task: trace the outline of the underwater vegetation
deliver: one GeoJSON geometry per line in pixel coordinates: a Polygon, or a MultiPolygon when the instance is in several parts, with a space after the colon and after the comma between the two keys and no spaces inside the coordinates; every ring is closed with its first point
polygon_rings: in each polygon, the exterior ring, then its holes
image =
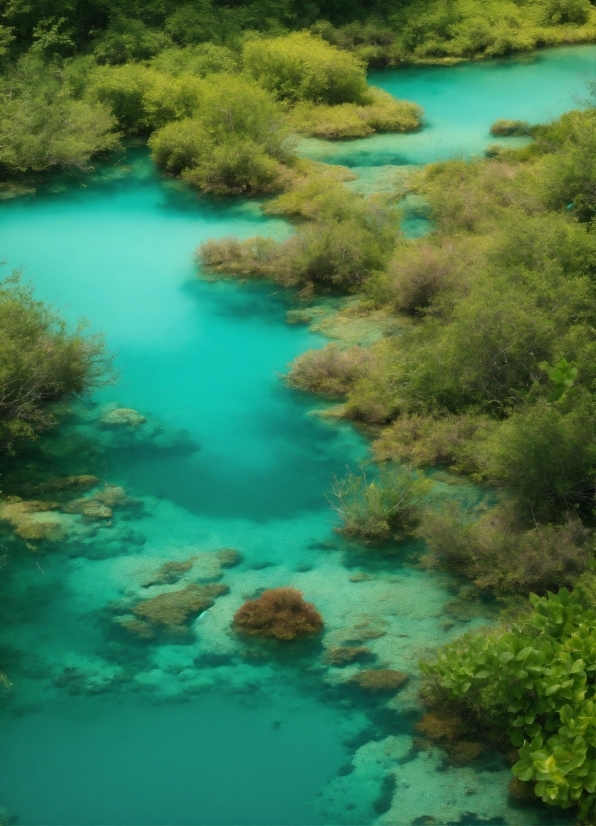
{"type": "Polygon", "coordinates": [[[256,599],[247,601],[234,615],[233,628],[239,633],[253,636],[270,637],[285,641],[293,640],[299,637],[318,634],[323,629],[323,619],[313,604],[305,601],[301,593],[292,587],[267,590],[256,599]]]}

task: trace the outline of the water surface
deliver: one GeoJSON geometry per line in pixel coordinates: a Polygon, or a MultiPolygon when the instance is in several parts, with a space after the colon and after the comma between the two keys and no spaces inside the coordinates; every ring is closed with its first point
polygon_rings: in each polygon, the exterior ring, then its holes
{"type": "MultiPolygon", "coordinates": [[[[324,342],[304,326],[285,323],[290,300],[270,285],[197,280],[192,250],[209,236],[289,233],[286,223],[262,217],[256,204],[198,200],[183,186],[159,177],[141,154],[88,181],[0,205],[0,250],[11,266],[23,266],[39,296],[55,303],[71,322],[87,316],[92,331],[104,330],[120,377],[21,461],[24,474],[93,473],[128,490],[144,507],[117,513],[112,523],[97,528],[83,523],[64,541],[38,554],[5,536],[12,559],[0,583],[0,668],[10,674],[15,687],[0,716],[0,800],[26,824],[138,824],[283,824],[562,823],[564,816],[538,806],[517,810],[507,798],[508,766],[491,753],[472,766],[454,766],[440,749],[419,750],[411,728],[420,713],[416,679],[418,659],[489,615],[459,582],[415,567],[419,546],[409,542],[387,556],[342,543],[333,531],[334,516],[325,494],[333,477],[366,457],[366,443],[350,426],[329,424],[312,414],[313,400],[289,391],[278,378],[292,357],[324,342]],[[234,611],[259,589],[283,585],[297,586],[323,613],[327,648],[358,638],[372,649],[375,665],[396,668],[411,675],[409,686],[387,704],[361,696],[342,685],[359,667],[333,668],[326,664],[320,644],[284,651],[247,645],[229,630],[234,611]],[[148,642],[129,636],[112,620],[125,603],[143,598],[145,584],[165,560],[186,560],[194,554],[208,579],[220,578],[231,590],[193,624],[188,638],[148,642]],[[135,431],[102,428],[99,418],[116,405],[138,410],[148,421],[135,431]],[[236,547],[244,556],[240,566],[209,573],[215,551],[236,547]]],[[[490,122],[499,117],[539,120],[569,108],[596,53],[595,47],[577,47],[487,64],[378,73],[372,79],[392,92],[425,105],[429,126],[419,134],[334,144],[324,157],[356,167],[409,163],[483,151],[490,122]]],[[[17,472],[3,478],[3,490],[18,484],[17,472]]]]}

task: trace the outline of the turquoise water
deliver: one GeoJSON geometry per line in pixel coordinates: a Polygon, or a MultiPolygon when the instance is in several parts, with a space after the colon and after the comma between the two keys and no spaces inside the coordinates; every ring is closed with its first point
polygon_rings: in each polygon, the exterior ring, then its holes
{"type": "MultiPolygon", "coordinates": [[[[64,536],[34,553],[6,531],[1,538],[11,557],[0,581],[0,666],[15,684],[0,714],[0,803],[30,826],[45,824],[156,824],[365,824],[460,823],[529,824],[564,823],[564,816],[541,807],[517,809],[507,798],[508,766],[490,753],[469,767],[452,764],[440,749],[417,746],[412,726],[419,713],[416,663],[442,643],[489,618],[490,610],[470,597],[462,583],[415,567],[419,547],[411,542],[386,555],[340,542],[326,494],[333,476],[367,457],[366,444],[354,429],[313,416],[314,401],[288,390],[278,378],[295,355],[324,342],[304,326],[286,324],[291,299],[269,285],[197,280],[191,254],[202,240],[215,236],[289,233],[287,224],[263,217],[254,203],[226,204],[197,199],[182,186],[157,176],[143,154],[131,154],[129,162],[87,181],[0,205],[0,250],[10,266],[21,266],[41,297],[53,301],[71,322],[85,315],[92,331],[103,330],[119,371],[119,379],[77,410],[70,420],[21,461],[27,478],[92,472],[137,500],[114,510],[114,517],[97,523],[67,513],[57,517],[64,536]],[[280,649],[240,641],[229,629],[234,610],[261,588],[294,585],[321,610],[326,628],[321,643],[280,649]],[[230,588],[181,638],[138,639],[118,623],[139,600],[194,582],[222,582],[230,588]],[[346,643],[368,645],[372,665],[406,672],[411,680],[396,697],[366,697],[348,684],[360,666],[334,667],[325,662],[325,650],[346,643]],[[150,585],[163,562],[189,560],[193,563],[177,585],[150,585]],[[111,413],[121,407],[136,409],[147,421],[135,426],[106,426],[111,413]],[[235,547],[244,557],[237,567],[222,567],[216,551],[235,547]]],[[[575,78],[596,55],[593,46],[545,52],[533,60],[383,73],[375,81],[428,107],[429,128],[415,136],[395,136],[335,146],[357,165],[388,160],[374,140],[421,147],[408,163],[425,162],[426,143],[450,132],[473,152],[495,117],[528,117],[561,111],[581,84],[575,78]]],[[[25,493],[17,468],[4,468],[2,493],[25,493]]],[[[434,152],[452,152],[455,142],[436,143],[434,152]]],[[[410,220],[423,221],[414,202],[410,220]]]]}
{"type": "Polygon", "coordinates": [[[571,109],[583,107],[588,96],[586,81],[596,73],[596,45],[579,46],[552,48],[509,58],[476,63],[465,63],[452,67],[413,67],[370,72],[369,82],[382,88],[399,98],[415,101],[425,109],[425,127],[418,133],[400,135],[384,134],[360,140],[350,140],[332,143],[310,139],[304,142],[304,153],[317,160],[346,165],[365,175],[371,166],[423,164],[455,157],[480,156],[491,143],[519,144],[525,140],[520,138],[498,139],[490,135],[490,126],[498,119],[519,119],[534,123],[543,123],[571,109]]]}

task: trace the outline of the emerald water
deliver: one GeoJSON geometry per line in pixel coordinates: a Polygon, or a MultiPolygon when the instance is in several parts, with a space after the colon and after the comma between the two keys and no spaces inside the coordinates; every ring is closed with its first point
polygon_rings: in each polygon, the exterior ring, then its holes
{"type": "MultiPolygon", "coordinates": [[[[333,512],[325,497],[332,478],[366,459],[367,445],[354,429],[313,416],[317,402],[287,389],[278,377],[296,355],[325,341],[305,326],[286,323],[292,299],[268,285],[197,279],[192,250],[210,236],[288,233],[285,222],[264,218],[254,203],[225,204],[197,198],[181,185],[158,176],[141,152],[83,182],[62,184],[0,205],[0,250],[10,266],[21,266],[41,298],[52,300],[72,323],[84,315],[93,331],[104,330],[119,377],[2,476],[2,494],[24,492],[28,478],[90,473],[124,489],[138,504],[115,509],[113,519],[90,523],[64,515],[64,537],[36,554],[6,531],[1,538],[11,557],[0,582],[0,670],[8,672],[14,687],[0,714],[0,803],[30,826],[208,824],[403,824],[424,823],[561,824],[566,817],[541,806],[518,808],[508,799],[509,768],[502,759],[488,752],[469,765],[456,765],[439,748],[421,748],[412,726],[420,714],[416,677],[418,660],[463,631],[490,619],[490,607],[470,598],[465,583],[415,567],[419,547],[410,542],[385,555],[343,543],[333,531],[333,512]],[[115,621],[133,603],[169,586],[149,585],[162,563],[192,558],[192,567],[178,582],[220,582],[230,587],[181,639],[136,638],[115,621]],[[260,588],[295,585],[325,618],[324,642],[282,649],[239,641],[229,628],[234,611],[260,588]],[[372,667],[398,668],[412,677],[396,698],[373,697],[345,684],[361,666],[334,667],[324,660],[325,649],[348,642],[370,647],[372,667]],[[110,413],[119,408],[133,408],[147,421],[108,427],[110,413]],[[218,548],[236,548],[244,557],[236,567],[221,566],[218,548]]],[[[375,73],[374,82],[426,106],[429,126],[417,135],[383,137],[334,145],[327,159],[358,166],[405,162],[425,162],[435,156],[482,151],[490,123],[498,117],[540,120],[570,108],[596,55],[596,47],[576,47],[493,63],[375,73]]],[[[447,495],[480,495],[475,490],[443,483],[447,495]]]]}

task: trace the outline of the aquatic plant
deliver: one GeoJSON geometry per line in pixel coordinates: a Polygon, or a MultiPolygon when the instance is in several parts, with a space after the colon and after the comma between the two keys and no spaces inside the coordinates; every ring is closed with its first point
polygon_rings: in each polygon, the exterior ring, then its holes
{"type": "Polygon", "coordinates": [[[403,686],[408,679],[408,675],[392,669],[374,669],[361,671],[349,678],[349,682],[354,683],[367,692],[378,693],[386,693],[394,692],[403,686]]]}
{"type": "Polygon", "coordinates": [[[341,532],[349,536],[372,540],[386,540],[405,532],[413,531],[417,523],[422,503],[433,485],[415,472],[402,467],[391,468],[382,467],[377,477],[369,482],[366,474],[348,474],[342,479],[335,478],[328,499],[342,521],[341,532]]]}
{"type": "Polygon", "coordinates": [[[283,587],[264,591],[257,599],[247,601],[234,615],[233,627],[237,632],[253,636],[273,637],[279,640],[290,641],[302,636],[309,636],[319,633],[323,627],[323,619],[314,606],[303,599],[302,593],[291,587],[283,587]]]}

